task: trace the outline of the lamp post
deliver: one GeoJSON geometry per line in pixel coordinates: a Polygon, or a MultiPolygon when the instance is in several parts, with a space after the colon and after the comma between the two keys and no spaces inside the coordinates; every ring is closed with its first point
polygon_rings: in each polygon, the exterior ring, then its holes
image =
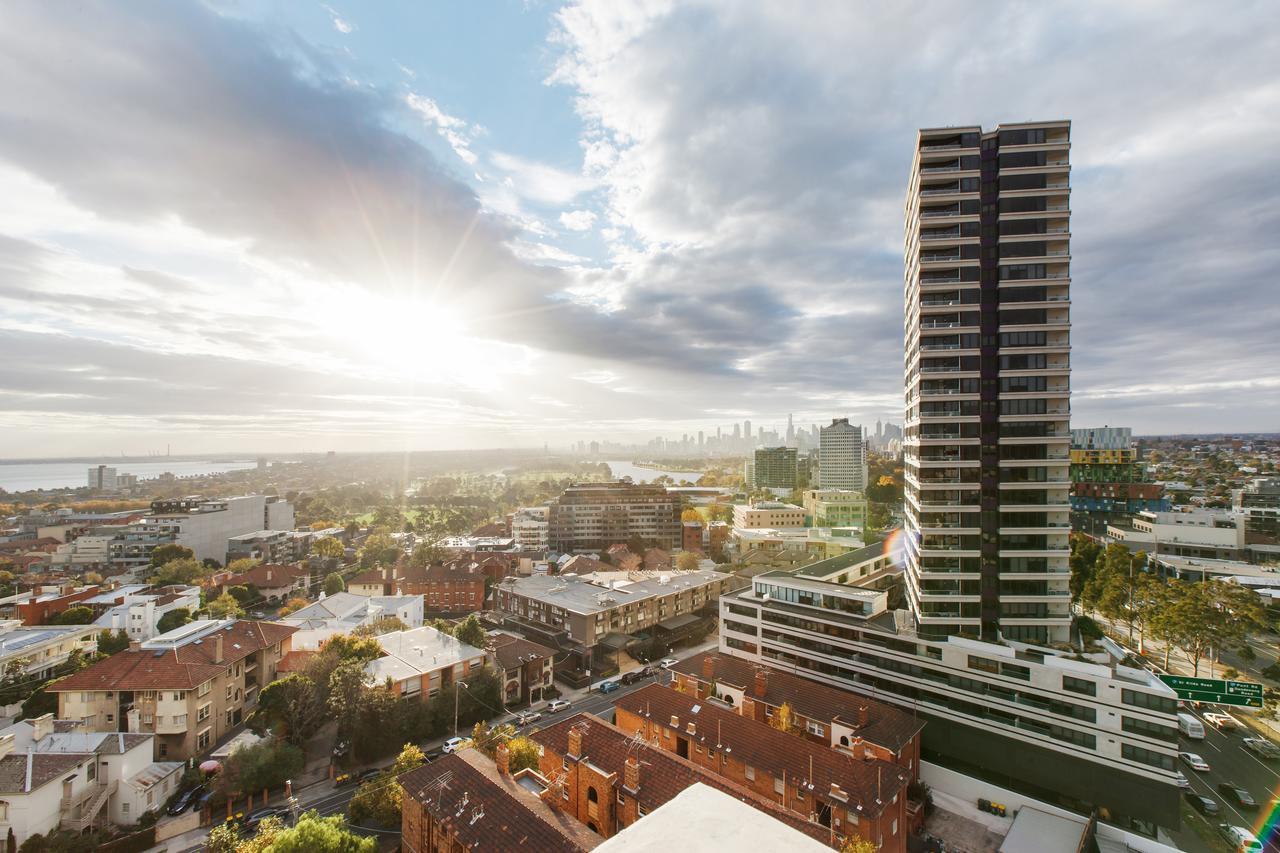
{"type": "Polygon", "coordinates": [[[454,731],[454,737],[458,737],[458,718],[460,691],[467,688],[466,682],[462,681],[456,682],[455,697],[455,707],[453,731],[454,731]]]}

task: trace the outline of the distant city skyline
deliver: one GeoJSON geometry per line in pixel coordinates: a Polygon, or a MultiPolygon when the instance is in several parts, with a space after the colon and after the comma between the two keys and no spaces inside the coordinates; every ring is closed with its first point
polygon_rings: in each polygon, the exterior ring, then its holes
{"type": "Polygon", "coordinates": [[[460,449],[540,446],[608,434],[633,442],[751,418],[771,429],[843,416],[864,425],[901,416],[901,228],[911,141],[918,126],[1051,115],[1073,118],[1073,169],[1073,421],[1129,424],[1137,434],[1280,430],[1280,339],[1274,334],[1273,239],[1280,117],[1270,6],[1243,4],[1226,15],[1212,5],[1031,4],[1001,18],[1001,38],[967,8],[831,4],[797,15],[788,4],[446,4],[96,4],[66,15],[54,4],[13,0],[1,31],[0,160],[0,429],[6,458],[141,453],[169,444],[187,454],[460,449]],[[929,63],[920,63],[920,32],[928,30],[929,63]]]}

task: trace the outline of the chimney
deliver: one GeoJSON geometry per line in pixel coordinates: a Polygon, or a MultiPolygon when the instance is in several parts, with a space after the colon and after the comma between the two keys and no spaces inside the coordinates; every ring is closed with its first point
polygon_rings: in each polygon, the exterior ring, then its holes
{"type": "Polygon", "coordinates": [[[505,776],[509,774],[509,747],[504,743],[498,745],[496,749],[495,758],[496,768],[498,773],[505,776]]]}
{"type": "Polygon", "coordinates": [[[754,693],[757,698],[763,699],[767,692],[767,673],[762,667],[755,672],[754,685],[754,693]]]}
{"type": "Polygon", "coordinates": [[[141,640],[131,640],[129,643],[129,651],[133,652],[137,652],[141,650],[141,640]]]}
{"type": "Polygon", "coordinates": [[[866,726],[869,721],[869,710],[868,706],[864,705],[859,707],[858,712],[858,724],[860,728],[866,726]]]}
{"type": "Polygon", "coordinates": [[[624,787],[628,790],[633,792],[638,791],[640,766],[638,760],[633,756],[628,756],[624,766],[624,787]]]}
{"type": "Polygon", "coordinates": [[[675,715],[671,715],[670,720],[670,724],[671,728],[679,730],[679,718],[675,715]]]}
{"type": "Polygon", "coordinates": [[[29,721],[32,728],[32,741],[37,742],[53,732],[53,723],[54,717],[53,713],[47,713],[29,721]]]}
{"type": "Polygon", "coordinates": [[[0,735],[0,759],[4,758],[12,754],[14,747],[15,736],[11,734],[0,735]]]}
{"type": "Polygon", "coordinates": [[[577,759],[582,757],[582,734],[581,729],[575,726],[569,730],[568,737],[567,754],[569,757],[577,759]]]}
{"type": "Polygon", "coordinates": [[[709,654],[704,655],[702,668],[704,679],[708,681],[714,680],[715,674],[715,666],[716,662],[713,655],[709,654]]]}
{"type": "Polygon", "coordinates": [[[218,632],[215,637],[214,644],[214,658],[213,662],[216,664],[221,664],[224,660],[224,650],[223,637],[221,632],[218,632]]]}
{"type": "Polygon", "coordinates": [[[271,568],[267,568],[266,573],[266,580],[271,581],[273,577],[273,571],[271,568]]]}

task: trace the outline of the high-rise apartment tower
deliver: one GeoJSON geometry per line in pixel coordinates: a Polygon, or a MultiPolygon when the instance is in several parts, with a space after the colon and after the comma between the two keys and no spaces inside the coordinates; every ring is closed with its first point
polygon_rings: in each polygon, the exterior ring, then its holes
{"type": "Polygon", "coordinates": [[[1037,643],[1062,642],[1069,637],[1069,298],[1070,286],[1069,121],[1001,125],[986,133],[979,126],[924,129],[918,135],[905,212],[905,498],[908,599],[921,635],[971,634],[1037,643]]]}
{"type": "Polygon", "coordinates": [[[822,489],[830,489],[864,491],[867,487],[868,469],[866,455],[866,444],[861,426],[851,425],[846,417],[832,420],[831,425],[821,428],[819,444],[818,469],[818,482],[822,489]]]}

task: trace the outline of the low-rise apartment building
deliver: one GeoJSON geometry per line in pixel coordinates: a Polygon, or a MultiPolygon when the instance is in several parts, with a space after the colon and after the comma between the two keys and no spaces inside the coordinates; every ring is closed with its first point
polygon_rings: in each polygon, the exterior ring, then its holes
{"type": "Polygon", "coordinates": [[[183,760],[207,753],[221,738],[238,726],[256,705],[260,689],[275,679],[278,662],[288,649],[295,627],[276,623],[235,620],[199,620],[143,642],[133,641],[129,648],[47,687],[58,696],[60,718],[82,721],[89,731],[155,734],[156,759],[183,760]]]}
{"type": "Polygon", "coordinates": [[[711,696],[743,716],[768,724],[785,704],[789,707],[797,735],[861,759],[868,753],[878,759],[894,763],[906,770],[912,780],[918,779],[923,719],[891,704],[823,684],[776,668],[755,664],[745,658],[706,652],[671,666],[674,687],[700,699],[711,696]]]}
{"type": "Polygon", "coordinates": [[[502,680],[503,700],[504,706],[537,702],[544,698],[544,693],[553,686],[555,650],[515,635],[502,632],[490,632],[486,646],[497,673],[502,680]]]}
{"type": "Polygon", "coordinates": [[[611,545],[639,537],[669,551],[677,549],[681,543],[682,496],[670,494],[663,486],[639,485],[626,481],[572,485],[548,504],[549,546],[563,553],[602,552],[611,545]]]}
{"type": "Polygon", "coordinates": [[[373,624],[384,618],[397,618],[409,629],[421,627],[424,621],[423,600],[420,595],[394,596],[364,596],[344,591],[328,596],[321,594],[321,599],[276,621],[295,627],[298,631],[292,636],[290,647],[293,652],[318,651],[325,641],[338,634],[349,634],[359,628],[373,624]]]}
{"type": "Polygon", "coordinates": [[[802,507],[779,501],[758,501],[747,505],[735,505],[733,509],[733,527],[740,529],[774,529],[803,528],[805,524],[805,511],[802,507]]]}
{"type": "Polygon", "coordinates": [[[219,594],[234,586],[243,586],[257,589],[260,597],[267,600],[285,601],[292,597],[307,594],[312,581],[309,569],[301,564],[281,564],[267,563],[255,566],[247,571],[236,574],[220,573],[213,576],[211,585],[219,594]]]}
{"type": "Polygon", "coordinates": [[[486,572],[482,563],[471,559],[427,566],[417,566],[401,563],[395,566],[372,569],[357,575],[348,582],[347,591],[357,595],[417,595],[423,598],[425,611],[434,615],[471,613],[483,609],[485,605],[486,572]]]}
{"type": "Polygon", "coordinates": [[[266,563],[284,564],[298,558],[296,541],[292,530],[257,530],[228,538],[226,550],[226,563],[240,559],[256,559],[266,563]]]}
{"type": "Polygon", "coordinates": [[[46,835],[59,828],[76,832],[112,824],[128,827],[137,823],[146,813],[160,808],[181,782],[182,762],[155,762],[151,735],[86,732],[74,721],[54,720],[52,713],[12,725],[0,733],[0,835],[7,836],[16,847],[35,834],[46,835]]]}
{"type": "Polygon", "coordinates": [[[101,629],[93,625],[59,626],[25,626],[15,620],[0,622],[0,672],[8,671],[11,666],[19,666],[23,675],[40,680],[52,677],[56,668],[67,661],[75,651],[87,656],[97,651],[97,639],[101,629]]]}
{"type": "Polygon", "coordinates": [[[37,626],[49,624],[60,614],[71,607],[81,605],[101,592],[101,587],[96,585],[82,586],[69,583],[43,585],[30,591],[17,593],[0,599],[0,619],[17,620],[28,626],[37,626]]]}
{"type": "Polygon", "coordinates": [[[1153,835],[1156,827],[1178,825],[1178,792],[1174,782],[1178,739],[1175,693],[1148,672],[1122,665],[1123,651],[1103,641],[1103,648],[1085,655],[1008,640],[996,643],[955,636],[943,639],[918,636],[907,613],[887,610],[887,592],[777,572],[754,577],[751,589],[721,599],[720,652],[789,670],[801,676],[898,705],[928,722],[923,735],[923,757],[1075,809],[1091,804],[1107,810],[1113,822],[1153,835]]]}
{"type": "Polygon", "coordinates": [[[550,547],[550,532],[549,507],[521,507],[511,517],[511,535],[517,546],[524,550],[545,551],[550,547]]]}
{"type": "Polygon", "coordinates": [[[687,760],[736,785],[771,799],[803,821],[813,817],[818,825],[841,837],[861,836],[885,851],[906,851],[908,833],[907,788],[912,778],[904,768],[870,755],[854,755],[831,749],[727,709],[714,702],[655,683],[620,698],[615,705],[615,724],[623,731],[687,760]]]}
{"type": "Polygon", "coordinates": [[[814,527],[854,527],[865,530],[868,506],[868,502],[863,492],[853,490],[833,489],[808,489],[802,493],[802,504],[810,525],[814,527]]]}
{"type": "Polygon", "coordinates": [[[434,698],[442,689],[465,679],[468,675],[485,667],[486,653],[429,626],[424,626],[412,630],[391,632],[376,637],[383,654],[366,665],[366,673],[370,684],[379,684],[390,680],[393,692],[401,698],[417,695],[424,701],[434,698]]]}
{"type": "Polygon", "coordinates": [[[105,592],[86,600],[84,604],[91,607],[98,615],[93,624],[101,630],[124,631],[131,640],[147,640],[157,635],[159,622],[164,615],[178,609],[186,609],[190,615],[200,608],[200,588],[195,586],[172,585],[168,586],[129,585],[105,592]]]}

